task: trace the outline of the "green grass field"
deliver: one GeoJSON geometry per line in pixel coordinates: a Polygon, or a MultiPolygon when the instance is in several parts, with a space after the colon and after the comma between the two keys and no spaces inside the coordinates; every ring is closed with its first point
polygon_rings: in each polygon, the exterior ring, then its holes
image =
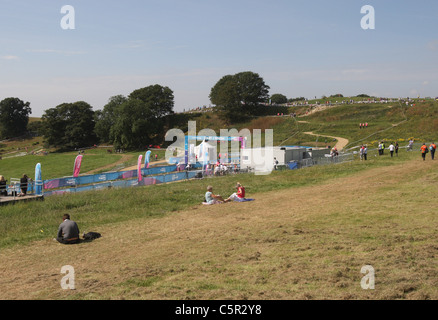
{"type": "Polygon", "coordinates": [[[75,212],[76,219],[81,220],[84,229],[94,226],[146,217],[155,217],[186,209],[203,201],[206,185],[212,183],[219,194],[225,194],[232,191],[232,187],[237,179],[246,186],[248,194],[254,194],[300,187],[318,184],[339,177],[347,176],[366,169],[384,166],[390,166],[414,158],[419,155],[412,153],[401,153],[399,157],[392,159],[388,157],[375,159],[371,158],[367,163],[356,161],[350,163],[326,166],[316,166],[304,170],[278,171],[266,176],[243,175],[216,178],[204,180],[195,180],[177,183],[136,188],[109,190],[47,197],[43,202],[21,203],[11,206],[5,206],[1,208],[0,221],[0,247],[26,243],[38,239],[50,238],[55,234],[59,217],[68,212],[75,212]]]}
{"type": "Polygon", "coordinates": [[[0,294],[3,299],[149,299],[191,299],[434,299],[438,297],[436,256],[438,245],[436,230],[438,223],[432,207],[426,205],[436,192],[436,164],[431,161],[423,163],[416,154],[407,152],[396,158],[378,158],[368,161],[277,172],[267,176],[244,175],[137,188],[102,191],[48,198],[43,202],[26,203],[3,207],[1,213],[1,258],[0,283],[5,290],[0,294]],[[103,238],[67,248],[52,241],[63,213],[70,213],[82,231],[101,231],[103,238]],[[254,203],[205,206],[200,205],[207,184],[212,184],[217,192],[225,195],[231,192],[237,179],[246,186],[248,195],[256,199],[254,203]],[[66,291],[59,287],[59,269],[65,265],[73,265],[76,271],[76,291],[66,291]],[[376,271],[376,290],[367,291],[360,288],[361,266],[372,265],[376,271]]]}
{"type": "MultiPolygon", "coordinates": [[[[34,156],[30,155],[21,157],[5,159],[1,162],[1,174],[5,176],[8,180],[11,178],[20,178],[25,172],[29,177],[34,178],[35,167],[37,163],[41,163],[43,174],[43,179],[50,179],[73,175],[73,169],[74,163],[77,153],[68,153],[60,154],[52,153],[46,156],[34,156]]],[[[121,159],[122,156],[118,155],[101,155],[85,155],[82,163],[81,172],[86,172],[99,167],[111,164],[121,159]]]]}

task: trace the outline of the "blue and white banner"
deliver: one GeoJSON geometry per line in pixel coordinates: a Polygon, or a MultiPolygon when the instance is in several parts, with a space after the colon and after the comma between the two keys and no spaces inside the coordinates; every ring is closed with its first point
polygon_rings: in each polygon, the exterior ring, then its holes
{"type": "Polygon", "coordinates": [[[150,168],[149,167],[151,152],[150,150],[146,152],[145,157],[144,169],[150,168]]]}
{"type": "Polygon", "coordinates": [[[38,163],[35,168],[35,194],[38,195],[42,195],[42,178],[41,169],[41,165],[42,164],[38,163]]]}

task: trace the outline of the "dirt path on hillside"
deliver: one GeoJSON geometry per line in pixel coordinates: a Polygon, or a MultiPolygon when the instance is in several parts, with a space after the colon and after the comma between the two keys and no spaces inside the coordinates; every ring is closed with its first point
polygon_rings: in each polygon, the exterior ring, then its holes
{"type": "MultiPolygon", "coordinates": [[[[304,134],[306,134],[316,136],[325,137],[335,139],[338,141],[335,146],[339,151],[343,150],[349,143],[349,140],[341,137],[327,136],[328,135],[315,134],[312,132],[304,132],[304,134]]],[[[301,120],[296,122],[301,123],[309,124],[309,122],[304,120],[301,120]]],[[[321,111],[325,109],[322,109],[318,111],[321,111]]],[[[316,110],[315,112],[317,112],[316,110]]]]}
{"type": "Polygon", "coordinates": [[[122,164],[128,161],[132,158],[132,155],[122,155],[121,159],[111,164],[94,169],[83,174],[85,175],[94,174],[97,172],[101,172],[101,171],[113,168],[118,165],[121,164],[122,164]]]}
{"type": "MultiPolygon", "coordinates": [[[[168,163],[167,160],[162,160],[158,161],[154,161],[150,162],[150,167],[152,166],[166,164],[168,163]]],[[[137,169],[137,166],[132,166],[130,167],[122,169],[124,170],[133,170],[137,169]]]]}
{"type": "Polygon", "coordinates": [[[304,132],[304,134],[305,134],[322,137],[332,138],[337,140],[337,142],[335,146],[339,151],[343,150],[343,148],[349,144],[349,140],[341,137],[327,136],[328,135],[315,134],[312,132],[304,132]]]}
{"type": "MultiPolygon", "coordinates": [[[[418,204],[407,201],[400,203],[410,192],[404,195],[396,191],[398,187],[418,181],[418,187],[436,184],[437,175],[428,177],[427,172],[437,172],[437,162],[416,160],[398,165],[372,169],[347,177],[334,179],[324,184],[251,195],[257,201],[240,204],[236,203],[212,206],[195,205],[189,210],[154,219],[150,218],[96,227],[103,237],[90,243],[73,246],[63,246],[49,239],[0,251],[0,299],[267,299],[355,299],[402,298],[406,293],[414,296],[424,288],[437,285],[436,261],[429,254],[438,254],[437,233],[420,229],[418,218],[424,215],[430,220],[424,209],[410,221],[414,231],[418,228],[418,241],[413,248],[411,239],[404,236],[405,228],[396,218],[412,216],[418,204]],[[360,267],[373,263],[379,276],[379,290],[361,290],[360,267]],[[74,266],[76,290],[62,290],[60,284],[63,275],[59,271],[66,265],[74,266]],[[327,224],[335,224],[345,210],[352,214],[348,221],[356,222],[360,228],[356,231],[350,223],[340,219],[337,227],[328,228],[327,224]],[[377,213],[384,215],[387,210],[394,220],[382,220],[376,225],[370,222],[377,213]],[[375,236],[378,231],[380,237],[387,237],[388,244],[375,236]],[[421,255],[413,264],[414,253],[421,255]],[[402,284],[409,281],[413,284],[405,288],[402,284]],[[382,203],[385,207],[380,210],[376,203],[382,203]],[[401,274],[405,270],[412,273],[401,274]]],[[[435,229],[437,220],[421,221],[435,229]]],[[[425,189],[415,198],[429,197],[425,189]]],[[[438,295],[428,291],[428,298],[437,299],[438,295]]]]}
{"type": "MultiPolygon", "coordinates": [[[[133,159],[133,155],[123,155],[121,159],[111,164],[94,169],[83,174],[86,175],[91,174],[95,174],[96,172],[100,172],[104,170],[110,169],[129,161],[133,159]]],[[[160,164],[164,164],[167,163],[166,159],[161,161],[154,161],[149,164],[152,166],[160,164]]],[[[128,167],[121,169],[124,171],[134,170],[137,169],[137,165],[128,167]]]]}
{"type": "MultiPolygon", "coordinates": [[[[323,111],[333,107],[336,107],[334,106],[330,106],[324,105],[322,106],[312,107],[310,111],[307,113],[303,115],[297,116],[301,118],[304,117],[311,115],[315,113],[323,111]]],[[[310,106],[309,107],[310,109],[310,106]]]]}

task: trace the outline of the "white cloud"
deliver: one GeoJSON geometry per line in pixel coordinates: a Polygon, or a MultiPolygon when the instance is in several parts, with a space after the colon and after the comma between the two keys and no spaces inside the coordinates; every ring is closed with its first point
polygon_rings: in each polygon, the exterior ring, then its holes
{"type": "Polygon", "coordinates": [[[163,41],[157,41],[147,42],[143,40],[132,40],[134,41],[129,41],[125,43],[115,45],[116,48],[125,49],[145,49],[147,50],[159,47],[163,45],[163,41]]]}
{"type": "Polygon", "coordinates": [[[343,70],[341,73],[345,75],[360,75],[364,74],[368,72],[368,70],[364,69],[345,69],[347,70],[343,70]]]}
{"type": "Polygon", "coordinates": [[[66,51],[50,49],[32,49],[27,51],[27,52],[34,53],[47,53],[60,54],[68,56],[73,55],[79,55],[87,53],[83,51],[66,51]]]}
{"type": "Polygon", "coordinates": [[[20,58],[17,56],[12,55],[8,55],[6,56],[2,56],[1,59],[6,60],[17,60],[20,58]]]}
{"type": "Polygon", "coordinates": [[[145,46],[144,41],[140,40],[135,40],[137,41],[130,41],[127,43],[117,45],[116,47],[126,49],[131,49],[144,48],[145,46]]]}

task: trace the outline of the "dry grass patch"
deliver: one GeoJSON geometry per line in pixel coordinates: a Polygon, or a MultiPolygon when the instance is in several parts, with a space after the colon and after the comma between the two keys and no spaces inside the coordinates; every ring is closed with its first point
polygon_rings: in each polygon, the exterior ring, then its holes
{"type": "Polygon", "coordinates": [[[46,240],[4,250],[0,254],[1,299],[286,299],[438,299],[438,273],[438,221],[435,214],[436,208],[430,207],[429,200],[436,195],[436,177],[427,173],[436,171],[436,163],[415,160],[395,166],[376,168],[322,184],[253,195],[257,201],[247,203],[212,206],[195,206],[189,210],[158,218],[145,218],[121,223],[107,224],[100,231],[104,237],[91,243],[68,247],[46,240]],[[60,288],[60,268],[65,265],[73,265],[76,272],[76,291],[65,291],[60,288]],[[376,290],[363,290],[359,284],[363,276],[360,272],[363,265],[372,265],[376,272],[376,290]]]}

